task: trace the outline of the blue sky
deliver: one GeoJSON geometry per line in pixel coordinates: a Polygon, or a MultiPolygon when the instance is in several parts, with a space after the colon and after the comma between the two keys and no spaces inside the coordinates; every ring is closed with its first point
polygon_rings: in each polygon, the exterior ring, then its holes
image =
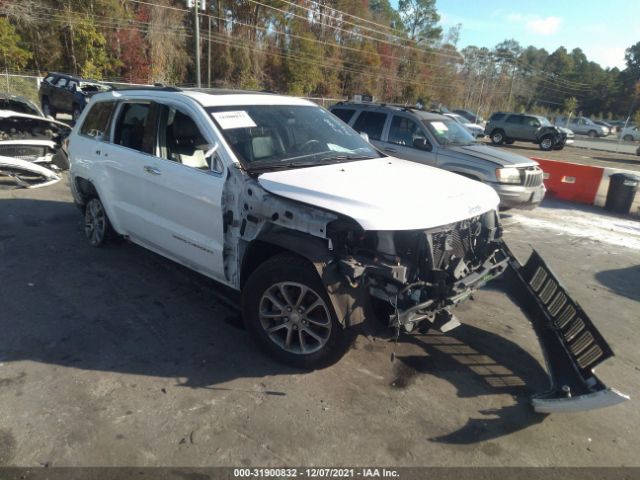
{"type": "MultiPolygon", "coordinates": [[[[513,38],[524,46],[533,45],[551,52],[560,46],[565,46],[569,51],[577,47],[581,48],[589,58],[604,67],[615,67],[624,68],[624,50],[640,40],[640,0],[609,0],[605,1],[581,0],[437,0],[437,9],[442,18],[441,25],[446,29],[458,23],[462,24],[459,48],[469,45],[492,47],[506,39],[513,38]]],[[[397,6],[397,0],[391,0],[392,5],[397,6]]]]}

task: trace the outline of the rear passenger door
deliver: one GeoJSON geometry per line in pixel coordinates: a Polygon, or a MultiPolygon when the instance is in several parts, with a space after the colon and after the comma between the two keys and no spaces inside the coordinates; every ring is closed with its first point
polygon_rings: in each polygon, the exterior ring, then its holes
{"type": "Polygon", "coordinates": [[[532,141],[536,139],[536,133],[540,127],[540,122],[537,118],[530,116],[524,116],[523,123],[522,133],[520,139],[525,140],[532,141]]]}
{"type": "Polygon", "coordinates": [[[415,141],[421,139],[429,143],[428,137],[425,132],[423,127],[414,119],[408,116],[396,114],[392,117],[383,150],[390,155],[400,158],[430,165],[436,166],[437,160],[436,152],[419,149],[413,146],[415,141]]]}
{"type": "Polygon", "coordinates": [[[369,142],[381,149],[385,147],[384,143],[381,141],[387,117],[387,113],[373,111],[361,110],[353,126],[354,130],[360,133],[365,133],[369,136],[369,142]]]}
{"type": "Polygon", "coordinates": [[[524,119],[523,115],[509,115],[505,121],[506,138],[510,139],[514,139],[518,140],[523,139],[523,119],[524,119]]]}
{"type": "Polygon", "coordinates": [[[68,79],[64,77],[59,77],[55,85],[51,92],[51,98],[49,99],[50,103],[56,110],[61,111],[66,111],[65,106],[65,102],[64,97],[66,89],[68,83],[68,79]]]}

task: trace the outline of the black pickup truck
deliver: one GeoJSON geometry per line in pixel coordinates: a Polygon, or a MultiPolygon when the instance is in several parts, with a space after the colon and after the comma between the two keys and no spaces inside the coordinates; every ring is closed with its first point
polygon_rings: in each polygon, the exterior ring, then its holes
{"type": "Polygon", "coordinates": [[[92,96],[98,93],[109,91],[112,87],[103,83],[93,80],[89,80],[69,75],[51,72],[44,79],[41,83],[39,91],[39,96],[43,113],[47,116],[51,115],[55,117],[57,113],[64,113],[71,114],[74,123],[92,96]]]}

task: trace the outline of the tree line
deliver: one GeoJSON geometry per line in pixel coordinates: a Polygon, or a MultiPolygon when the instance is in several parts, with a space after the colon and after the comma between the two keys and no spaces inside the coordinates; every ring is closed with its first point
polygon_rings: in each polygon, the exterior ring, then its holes
{"type": "MultiPolygon", "coordinates": [[[[569,111],[602,118],[623,117],[638,108],[640,89],[640,41],[626,50],[626,69],[604,68],[589,59],[579,47],[569,52],[563,46],[552,52],[506,40],[492,48],[471,46],[457,47],[462,24],[443,31],[434,0],[399,0],[397,10],[386,0],[209,0],[197,16],[200,30],[201,80],[203,86],[271,90],[295,95],[342,98],[365,93],[385,102],[439,104],[488,112],[496,110],[519,110],[543,113],[569,111]]],[[[184,0],[0,0],[0,64],[8,72],[33,72],[41,75],[48,71],[60,71],[92,78],[140,83],[195,85],[194,50],[195,15],[184,0]]]]}

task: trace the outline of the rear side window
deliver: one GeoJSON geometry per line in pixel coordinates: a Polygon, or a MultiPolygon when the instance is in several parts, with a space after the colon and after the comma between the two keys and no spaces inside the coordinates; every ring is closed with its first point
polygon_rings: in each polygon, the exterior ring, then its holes
{"type": "Polygon", "coordinates": [[[334,109],[332,109],[331,112],[332,113],[346,123],[349,123],[355,111],[354,109],[338,108],[334,109]]]}
{"type": "Polygon", "coordinates": [[[505,116],[505,114],[503,113],[494,113],[490,118],[489,120],[492,121],[498,121],[502,120],[505,116]]]}
{"type": "Polygon", "coordinates": [[[511,115],[506,119],[506,123],[513,124],[522,124],[523,117],[520,115],[511,115]]]}
{"type": "Polygon", "coordinates": [[[367,133],[370,139],[375,140],[380,140],[386,117],[386,113],[363,111],[360,114],[355,123],[353,128],[357,131],[367,133]]]}
{"type": "Polygon", "coordinates": [[[83,135],[103,140],[108,130],[109,121],[115,107],[115,102],[100,102],[91,106],[91,107],[79,132],[83,135]]]}
{"type": "Polygon", "coordinates": [[[151,103],[128,103],[123,105],[118,116],[114,134],[114,143],[135,150],[150,154],[154,153],[155,147],[155,133],[156,127],[155,116],[151,114],[151,103]]]}

